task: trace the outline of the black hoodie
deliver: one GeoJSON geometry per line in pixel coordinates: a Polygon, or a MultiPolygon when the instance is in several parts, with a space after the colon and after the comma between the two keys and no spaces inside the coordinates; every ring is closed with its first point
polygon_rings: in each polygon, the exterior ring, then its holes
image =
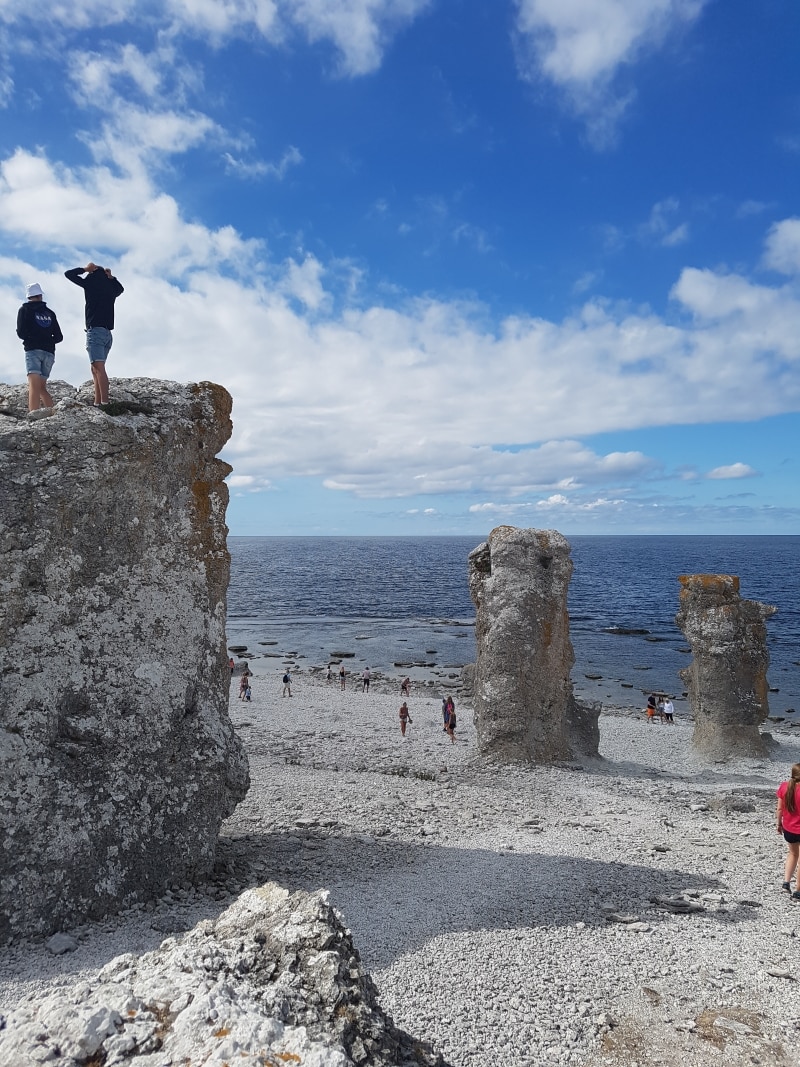
{"type": "Polygon", "coordinates": [[[101,327],[114,330],[114,300],[125,291],[117,278],[109,278],[102,267],[97,267],[94,271],[81,278],[85,272],[83,268],[76,268],[65,271],[65,276],[75,284],[83,288],[85,293],[85,320],[86,328],[101,327]]]}
{"type": "Polygon", "coordinates": [[[29,300],[19,308],[16,333],[23,340],[23,346],[26,351],[39,350],[55,353],[55,345],[64,339],[54,311],[48,307],[43,300],[29,300]]]}

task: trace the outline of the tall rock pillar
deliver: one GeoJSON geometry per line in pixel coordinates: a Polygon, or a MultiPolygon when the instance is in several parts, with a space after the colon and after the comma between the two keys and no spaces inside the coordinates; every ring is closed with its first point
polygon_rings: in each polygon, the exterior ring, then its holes
{"type": "Polygon", "coordinates": [[[567,592],[573,568],[568,541],[558,532],[500,526],[492,531],[487,542],[474,549],[469,558],[469,588],[476,610],[476,634],[477,654],[474,678],[474,705],[479,753],[504,761],[542,763],[597,753],[597,711],[578,707],[574,699],[570,674],[574,661],[567,608],[567,592]]]}
{"type": "Polygon", "coordinates": [[[691,665],[679,672],[688,690],[690,706],[695,718],[693,745],[709,758],[718,759],[739,756],[757,756],[765,754],[765,745],[758,728],[768,715],[766,620],[777,611],[776,607],[740,598],[738,577],[727,575],[683,575],[678,578],[681,585],[679,610],[675,621],[685,635],[693,653],[691,665]]]}
{"type": "Polygon", "coordinates": [[[93,918],[161,894],[170,882],[193,880],[211,870],[220,823],[244,796],[249,785],[247,760],[228,716],[229,675],[225,634],[229,557],[226,545],[227,465],[215,457],[230,435],[230,395],[210,382],[186,386],[146,379],[114,381],[115,401],[103,410],[92,407],[90,386],[77,391],[55,382],[54,395],[61,398],[52,417],[33,422],[26,418],[23,387],[0,386],[0,941],[19,933],[46,933],[82,918],[93,918]]]}

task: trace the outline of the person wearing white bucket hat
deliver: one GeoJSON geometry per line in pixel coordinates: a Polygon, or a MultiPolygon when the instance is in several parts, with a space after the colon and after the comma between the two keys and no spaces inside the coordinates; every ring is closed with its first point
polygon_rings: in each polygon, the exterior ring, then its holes
{"type": "Polygon", "coordinates": [[[28,387],[29,417],[38,418],[53,413],[54,402],[46,387],[55,359],[55,345],[62,341],[63,337],[55,312],[46,305],[41,286],[35,282],[26,286],[26,302],[20,307],[17,318],[17,335],[22,339],[25,352],[28,387]]]}

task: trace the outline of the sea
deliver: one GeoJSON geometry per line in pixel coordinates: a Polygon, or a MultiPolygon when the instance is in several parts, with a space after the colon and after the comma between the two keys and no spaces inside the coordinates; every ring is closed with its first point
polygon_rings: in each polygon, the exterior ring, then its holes
{"type": "MultiPolygon", "coordinates": [[[[462,537],[230,537],[231,577],[228,599],[228,642],[237,652],[265,660],[260,670],[282,670],[288,661],[305,670],[343,657],[349,671],[359,675],[364,668],[391,677],[410,676],[414,681],[453,684],[462,666],[475,660],[474,611],[467,584],[467,557],[483,538],[462,537]]],[[[606,704],[639,705],[645,693],[660,691],[673,694],[679,712],[686,690],[677,672],[692,659],[685,639],[676,624],[680,574],[721,573],[739,576],[741,596],[776,606],[779,611],[767,621],[771,715],[790,715],[800,708],[800,536],[717,536],[577,536],[569,538],[574,569],[568,600],[571,636],[576,660],[572,675],[576,696],[606,704]]]]}

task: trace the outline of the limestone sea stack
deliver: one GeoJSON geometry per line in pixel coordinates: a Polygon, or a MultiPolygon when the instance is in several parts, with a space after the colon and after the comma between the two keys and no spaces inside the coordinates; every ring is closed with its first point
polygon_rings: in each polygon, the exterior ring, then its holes
{"type": "Polygon", "coordinates": [[[0,941],[20,933],[48,933],[74,920],[97,917],[163,893],[169,883],[193,880],[212,868],[219,827],[248,789],[248,763],[228,716],[229,672],[225,647],[226,597],[229,573],[225,518],[228,465],[216,458],[231,433],[231,396],[213,383],[186,385],[143,379],[115,380],[112,404],[93,408],[88,385],[79,391],[55,382],[56,410],[50,418],[27,420],[24,387],[0,387],[0,941]]]}
{"type": "Polygon", "coordinates": [[[767,669],[769,664],[765,621],[777,611],[776,607],[741,598],[739,577],[721,574],[680,575],[680,602],[676,622],[687,638],[693,654],[692,664],[679,673],[687,687],[690,706],[695,719],[693,745],[705,756],[714,759],[764,755],[766,746],[758,728],[768,715],[767,669]]]}
{"type": "Polygon", "coordinates": [[[469,588],[476,611],[476,636],[477,656],[473,679],[475,720],[479,753],[506,762],[546,763],[581,755],[597,755],[599,737],[597,724],[599,709],[583,708],[575,702],[570,675],[575,656],[570,638],[567,595],[573,567],[569,542],[558,532],[502,526],[494,529],[485,543],[477,547],[469,556],[469,588]]]}

